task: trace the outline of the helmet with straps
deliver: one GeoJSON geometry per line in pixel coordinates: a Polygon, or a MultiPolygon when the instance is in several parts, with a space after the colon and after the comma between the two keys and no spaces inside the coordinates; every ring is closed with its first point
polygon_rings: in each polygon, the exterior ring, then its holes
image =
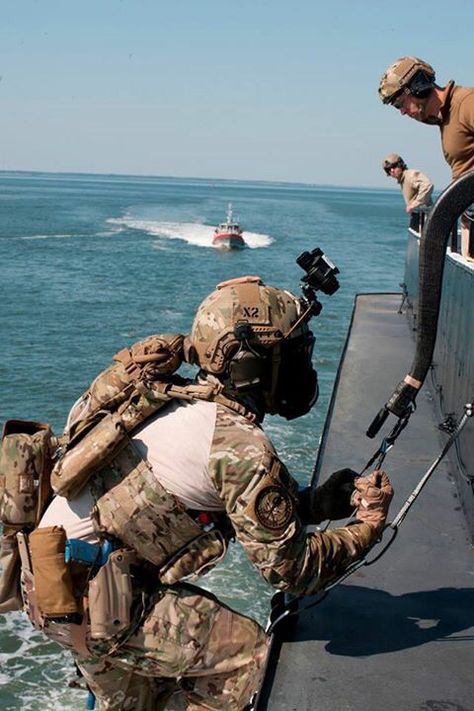
{"type": "Polygon", "coordinates": [[[401,156],[395,153],[391,153],[386,156],[383,161],[382,164],[383,169],[388,176],[390,173],[390,169],[395,167],[399,167],[403,170],[407,170],[407,165],[401,156]]]}
{"type": "Polygon", "coordinates": [[[418,98],[424,98],[434,86],[435,78],[435,70],[425,61],[415,57],[408,56],[397,59],[394,63],[389,66],[383,75],[380,82],[378,92],[381,99],[384,104],[390,104],[404,91],[418,98]]]}
{"type": "Polygon", "coordinates": [[[194,320],[191,333],[187,340],[187,360],[200,366],[203,371],[213,374],[226,384],[227,389],[239,395],[251,391],[259,391],[265,400],[265,412],[281,414],[289,419],[305,414],[315,402],[317,395],[317,377],[312,365],[311,359],[314,337],[307,324],[308,317],[304,314],[301,301],[290,292],[267,285],[257,276],[246,276],[220,283],[216,288],[200,305],[194,320]]]}

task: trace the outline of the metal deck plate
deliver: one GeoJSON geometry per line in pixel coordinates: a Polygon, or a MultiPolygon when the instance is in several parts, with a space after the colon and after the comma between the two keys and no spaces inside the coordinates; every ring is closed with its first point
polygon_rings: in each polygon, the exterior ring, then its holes
{"type": "MultiPolygon", "coordinates": [[[[280,711],[474,711],[474,554],[448,461],[441,463],[410,511],[392,547],[375,566],[363,568],[334,590],[319,606],[301,614],[282,637],[279,657],[270,669],[259,708],[280,711]]],[[[320,465],[321,482],[333,471],[346,466],[361,470],[378,445],[383,434],[387,434],[396,421],[391,415],[375,440],[368,440],[364,431],[411,366],[415,344],[405,316],[397,314],[400,298],[398,294],[358,295],[352,325],[329,420],[320,465]]],[[[383,464],[391,479],[396,492],[390,513],[393,517],[440,450],[446,436],[437,429],[428,381],[418,397],[417,410],[383,464]]]]}

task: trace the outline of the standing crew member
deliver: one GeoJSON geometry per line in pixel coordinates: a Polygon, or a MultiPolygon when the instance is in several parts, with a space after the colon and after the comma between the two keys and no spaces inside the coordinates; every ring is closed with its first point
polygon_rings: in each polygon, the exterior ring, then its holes
{"type": "MultiPolygon", "coordinates": [[[[348,469],[334,473],[320,488],[300,491],[260,425],[266,412],[292,419],[308,413],[318,397],[317,375],[312,365],[313,335],[306,324],[313,312],[307,301],[249,276],[221,283],[198,307],[190,336],[182,340],[184,359],[200,368],[196,381],[168,380],[162,395],[175,394],[163,408],[147,417],[113,448],[78,493],[66,498],[58,494],[46,510],[39,527],[28,537],[37,596],[42,578],[54,606],[61,594],[52,581],[52,568],[64,562],[59,534],[75,541],[108,544],[112,551],[101,566],[80,566],[73,550],[71,572],[83,626],[69,616],[45,617],[38,597],[29,599],[30,613],[44,633],[72,650],[77,663],[102,710],[158,711],[172,698],[172,709],[240,711],[246,708],[261,680],[269,640],[258,623],[228,608],[207,592],[184,581],[190,574],[201,575],[223,559],[229,541],[236,538],[257,570],[274,588],[298,595],[314,594],[363,556],[380,536],[393,492],[385,472],[377,471],[362,479],[348,469]],[[322,532],[308,532],[307,524],[346,517],[356,508],[356,519],[351,525],[322,532]]],[[[80,468],[97,457],[101,439],[94,431],[105,426],[106,417],[84,434],[80,458],[74,456],[74,446],[57,465],[56,480],[65,477],[68,457],[80,468]],[[90,438],[96,450],[85,447],[90,438]]],[[[149,397],[153,383],[140,380],[129,406],[120,405],[122,423],[141,407],[153,409],[159,398],[149,397]]],[[[77,424],[92,407],[93,397],[104,398],[99,379],[71,410],[67,428],[77,433],[77,424]]],[[[114,358],[123,364],[132,384],[147,356],[144,347],[139,358],[122,351],[114,358]]],[[[117,399],[114,370],[106,370],[107,397],[117,399]]],[[[117,419],[111,418],[107,438],[121,437],[117,419]]]]}
{"type": "Polygon", "coordinates": [[[433,184],[427,176],[420,171],[408,168],[404,160],[398,154],[390,153],[383,161],[383,169],[387,176],[396,179],[401,189],[406,205],[406,213],[410,213],[421,208],[428,208],[432,206],[432,200],[433,184]]]}
{"type": "Polygon", "coordinates": [[[406,206],[406,212],[411,215],[410,227],[417,229],[422,227],[424,223],[420,219],[420,212],[425,212],[433,205],[432,200],[433,184],[427,176],[420,171],[408,168],[405,162],[401,156],[395,153],[391,153],[385,157],[382,164],[384,172],[390,177],[396,179],[401,189],[406,206]]]}

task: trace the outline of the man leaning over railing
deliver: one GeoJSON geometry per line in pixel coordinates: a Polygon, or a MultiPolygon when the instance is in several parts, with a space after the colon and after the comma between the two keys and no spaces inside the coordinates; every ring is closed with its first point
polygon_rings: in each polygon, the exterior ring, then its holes
{"type": "MultiPolygon", "coordinates": [[[[453,180],[474,170],[474,87],[457,86],[454,81],[449,81],[446,86],[442,87],[435,83],[435,72],[432,66],[423,60],[416,57],[402,57],[389,66],[382,77],[379,87],[379,95],[384,104],[390,104],[402,114],[426,124],[438,126],[440,130],[443,154],[451,168],[453,180]]],[[[474,238],[470,236],[473,231],[472,220],[474,212],[472,205],[461,218],[461,255],[474,259],[474,238]]]]}

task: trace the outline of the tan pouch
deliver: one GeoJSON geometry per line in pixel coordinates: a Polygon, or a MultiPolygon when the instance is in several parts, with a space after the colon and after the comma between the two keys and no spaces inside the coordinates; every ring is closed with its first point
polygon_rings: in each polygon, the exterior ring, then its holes
{"type": "Polygon", "coordinates": [[[21,563],[16,536],[14,531],[7,533],[4,532],[0,539],[0,614],[12,611],[23,609],[23,602],[21,594],[21,584],[20,580],[21,572],[21,563]]]}
{"type": "MultiPolygon", "coordinates": [[[[183,346],[184,336],[180,334],[163,334],[151,336],[122,350],[114,356],[114,363],[96,377],[88,389],[74,405],[69,415],[66,428],[68,437],[72,441],[82,437],[84,433],[107,412],[111,413],[128,409],[129,401],[133,407],[132,401],[141,392],[147,401],[149,397],[149,389],[163,381],[163,385],[170,381],[172,375],[181,365],[183,358],[183,346]]],[[[147,405],[144,400],[139,407],[147,405]]],[[[125,428],[129,430],[127,423],[125,428]]]]}
{"type": "Polygon", "coordinates": [[[207,532],[203,532],[202,535],[189,543],[184,551],[181,551],[168,562],[160,571],[159,575],[160,581],[164,584],[171,585],[190,576],[199,576],[203,575],[215,566],[220,561],[224,558],[227,550],[227,544],[221,533],[216,529],[207,532]]]}
{"type": "Polygon", "coordinates": [[[73,593],[73,585],[70,567],[65,561],[65,548],[66,536],[64,528],[60,526],[52,526],[52,527],[38,528],[33,531],[29,537],[29,550],[32,564],[37,605],[41,614],[46,617],[60,617],[80,612],[79,604],[73,593]]]}
{"type": "Polygon", "coordinates": [[[78,494],[94,472],[98,470],[103,466],[125,437],[125,431],[118,415],[108,414],[101,420],[69,451],[55,464],[51,476],[51,482],[53,489],[58,495],[71,498],[78,494]]]}
{"type": "Polygon", "coordinates": [[[43,511],[51,496],[50,475],[52,466],[53,434],[48,424],[23,420],[8,420],[4,424],[0,454],[0,522],[7,526],[32,528],[38,523],[43,511]]]}
{"type": "Polygon", "coordinates": [[[136,553],[121,549],[111,553],[107,561],[99,570],[96,576],[89,584],[89,600],[90,634],[91,639],[97,641],[106,641],[114,638],[123,632],[129,627],[131,620],[131,610],[133,599],[132,585],[130,571],[130,565],[136,562],[136,553]]]}
{"type": "Polygon", "coordinates": [[[21,592],[23,603],[23,608],[29,618],[31,623],[38,629],[42,630],[44,621],[37,604],[31,560],[28,544],[28,538],[27,534],[23,532],[19,532],[16,537],[17,539],[19,553],[21,561],[21,576],[20,580],[21,586],[21,592]]]}

